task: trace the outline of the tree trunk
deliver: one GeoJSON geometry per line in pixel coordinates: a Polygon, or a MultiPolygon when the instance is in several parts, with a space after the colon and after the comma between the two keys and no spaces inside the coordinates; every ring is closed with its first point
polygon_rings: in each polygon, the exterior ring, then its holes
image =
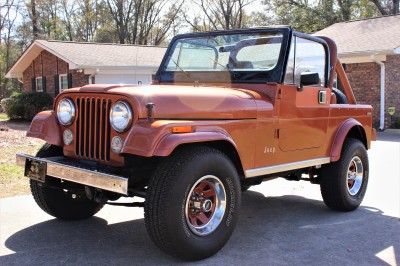
{"type": "Polygon", "coordinates": [[[395,15],[400,13],[399,6],[399,0],[393,0],[393,5],[392,14],[395,15]]]}
{"type": "MultiPolygon", "coordinates": [[[[383,15],[389,15],[389,14],[382,5],[382,3],[378,0],[370,0],[378,9],[382,16],[383,15]]],[[[395,1],[397,0],[392,0],[395,1]]]]}
{"type": "Polygon", "coordinates": [[[39,32],[37,24],[36,4],[36,0],[31,0],[31,4],[32,22],[32,27],[33,39],[37,39],[38,37],[39,32]]]}

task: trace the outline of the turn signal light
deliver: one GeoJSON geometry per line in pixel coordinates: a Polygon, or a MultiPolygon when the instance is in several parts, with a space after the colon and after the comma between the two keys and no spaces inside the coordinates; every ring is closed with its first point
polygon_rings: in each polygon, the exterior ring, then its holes
{"type": "Polygon", "coordinates": [[[192,132],[192,127],[190,126],[178,126],[176,127],[172,127],[172,133],[188,133],[192,132]]]}

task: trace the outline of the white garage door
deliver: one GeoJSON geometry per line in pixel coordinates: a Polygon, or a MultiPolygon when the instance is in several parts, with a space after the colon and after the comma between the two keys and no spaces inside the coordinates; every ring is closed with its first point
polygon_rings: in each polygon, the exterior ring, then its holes
{"type": "Polygon", "coordinates": [[[95,76],[95,83],[98,84],[140,84],[140,83],[144,85],[152,83],[151,82],[151,75],[147,74],[141,74],[133,75],[135,74],[130,75],[126,74],[127,75],[119,74],[99,74],[95,76]]]}

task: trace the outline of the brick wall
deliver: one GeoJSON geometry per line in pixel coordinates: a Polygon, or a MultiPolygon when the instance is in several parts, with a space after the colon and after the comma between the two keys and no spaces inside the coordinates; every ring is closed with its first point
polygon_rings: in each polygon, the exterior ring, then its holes
{"type": "Polygon", "coordinates": [[[88,79],[89,75],[86,75],[76,70],[68,70],[68,64],[51,53],[45,50],[33,60],[31,64],[23,73],[23,87],[24,91],[28,92],[32,92],[32,84],[31,79],[38,77],[46,77],[46,92],[55,97],[55,75],[65,74],[72,73],[72,87],[79,87],[88,84],[88,79]]]}
{"type": "MultiPolygon", "coordinates": [[[[347,64],[346,67],[346,73],[355,95],[358,102],[364,104],[370,104],[374,107],[373,118],[373,127],[378,128],[380,124],[380,66],[373,62],[369,63],[347,64]]],[[[396,112],[395,116],[400,116],[400,55],[389,55],[386,57],[385,66],[385,128],[390,128],[392,125],[392,119],[388,112],[388,107],[396,107],[396,112]]]]}
{"type": "Polygon", "coordinates": [[[23,79],[22,77],[23,83],[23,90],[26,92],[30,92],[32,91],[31,84],[31,78],[34,77],[33,70],[33,64],[31,63],[28,67],[23,73],[23,79]]]}
{"type": "Polygon", "coordinates": [[[385,122],[387,127],[393,126],[394,118],[392,122],[392,117],[388,113],[388,107],[395,107],[396,109],[395,117],[400,117],[400,55],[388,55],[387,58],[385,65],[386,65],[386,76],[385,80],[386,84],[385,111],[385,122]]]}
{"type": "Polygon", "coordinates": [[[80,87],[88,84],[88,80],[90,75],[85,75],[77,70],[70,70],[70,73],[72,73],[72,87],[80,87]]]}
{"type": "Polygon", "coordinates": [[[346,73],[355,96],[358,103],[361,104],[367,104],[372,105],[374,109],[373,114],[373,127],[378,128],[380,119],[379,120],[380,114],[380,66],[373,62],[367,63],[346,64],[346,73]]]}

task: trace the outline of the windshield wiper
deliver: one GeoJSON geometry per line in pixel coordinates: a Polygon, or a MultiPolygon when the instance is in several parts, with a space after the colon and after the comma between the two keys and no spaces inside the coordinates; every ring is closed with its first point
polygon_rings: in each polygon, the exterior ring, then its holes
{"type": "Polygon", "coordinates": [[[208,58],[217,64],[221,66],[227,71],[231,74],[234,79],[237,78],[238,73],[234,71],[230,68],[220,63],[211,57],[208,58]]]}
{"type": "Polygon", "coordinates": [[[179,66],[177,62],[175,61],[170,57],[170,60],[175,64],[178,69],[184,73],[187,77],[191,78],[191,75],[179,66]]]}

